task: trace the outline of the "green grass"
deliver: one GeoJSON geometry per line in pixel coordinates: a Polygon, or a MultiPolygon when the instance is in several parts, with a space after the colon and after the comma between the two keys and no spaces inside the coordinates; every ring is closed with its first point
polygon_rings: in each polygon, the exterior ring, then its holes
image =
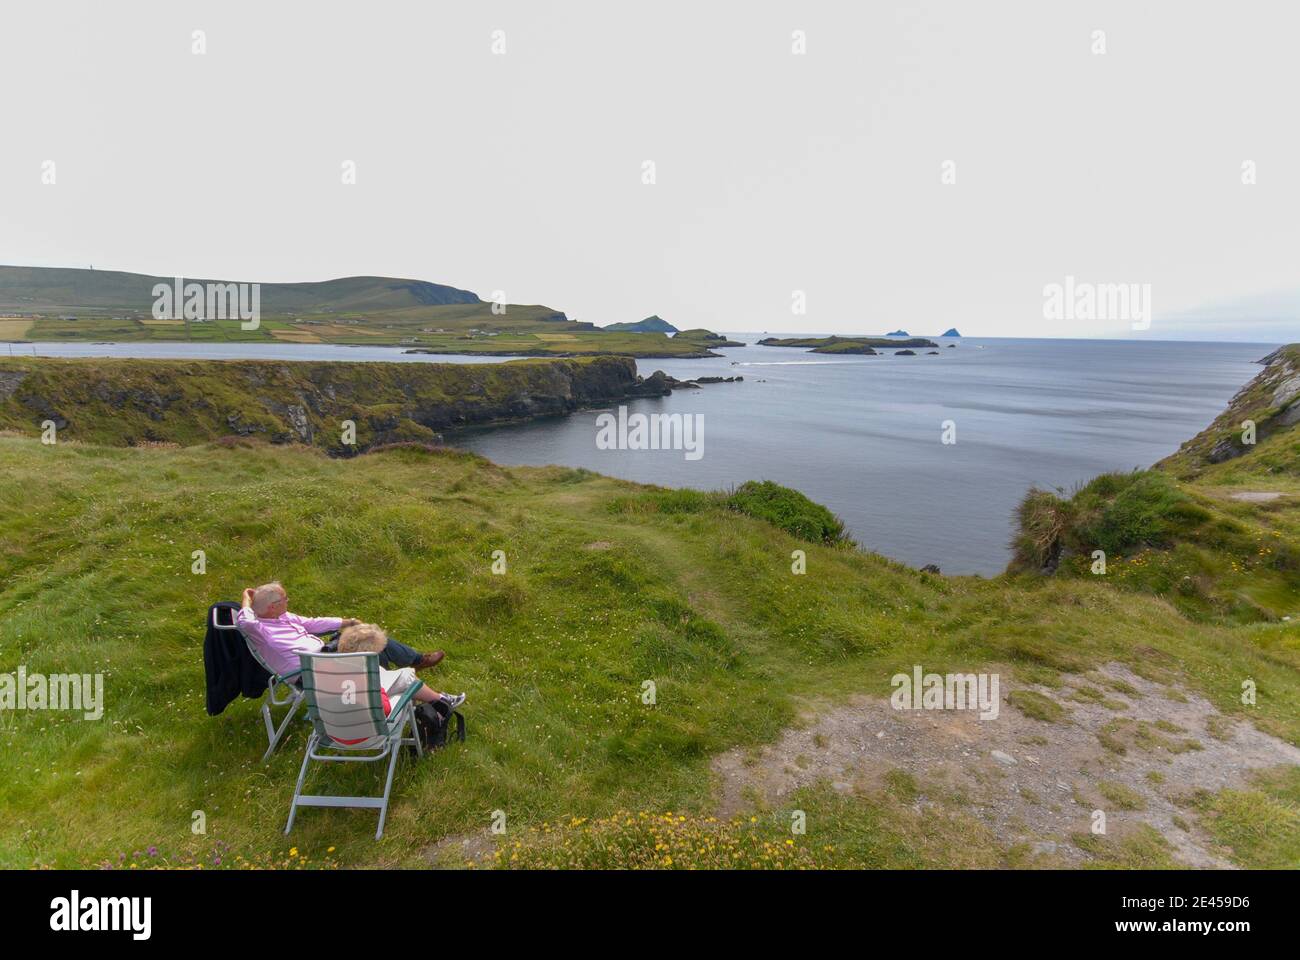
{"type": "Polygon", "coordinates": [[[1181,866],[1172,856],[1172,845],[1153,828],[1146,824],[1140,824],[1137,828],[1116,836],[1081,833],[1071,836],[1075,845],[1093,858],[1086,866],[1095,869],[1175,869],[1181,866]]]}
{"type": "MultiPolygon", "coordinates": [[[[567,468],[502,468],[468,454],[403,447],[340,461],[300,447],[129,449],[0,437],[0,670],[103,672],[108,708],[98,723],[55,711],[0,714],[0,864],[70,866],[112,863],[156,845],[158,861],[330,865],[424,865],[439,839],[486,831],[494,810],[506,811],[513,835],[562,818],[604,819],[623,809],[707,818],[715,807],[709,761],[718,751],[772,742],[808,700],[890,694],[889,677],[917,662],[938,672],[998,669],[1008,687],[1116,660],[1188,683],[1223,710],[1297,743],[1300,650],[1294,629],[1191,623],[1159,600],[1089,580],[932,578],[871,554],[801,536],[733,508],[728,495],[649,488],[567,468]],[[469,691],[470,740],[415,765],[402,763],[384,841],[372,841],[373,813],[306,810],[288,843],[280,834],[304,738],[300,726],[265,767],[257,703],[240,700],[215,719],[202,710],[201,624],[208,603],[274,577],[286,582],[297,611],[372,619],[419,648],[445,648],[449,657],[429,679],[439,687],[469,691]],[[1258,683],[1258,706],[1238,702],[1242,676],[1258,683]],[[789,556],[795,548],[808,552],[808,574],[792,575],[789,556]],[[190,833],[194,810],[207,816],[207,835],[190,833]],[[206,575],[192,574],[192,552],[206,551],[206,575]],[[656,682],[657,704],[641,703],[643,681],[656,682]],[[494,550],[506,552],[507,574],[492,574],[494,550]]],[[[817,795],[829,814],[814,821],[833,865],[1000,865],[1015,858],[988,842],[963,848],[961,822],[894,809],[885,819],[876,800],[817,795]]],[[[369,790],[373,770],[325,773],[333,787],[369,790]]]]}
{"type": "Polygon", "coordinates": [[[1123,784],[1111,781],[1102,781],[1097,784],[1098,792],[1114,807],[1121,810],[1141,810],[1146,808],[1146,800],[1137,792],[1123,784]]]}
{"type": "MultiPolygon", "coordinates": [[[[1194,620],[1240,623],[1271,622],[1300,612],[1300,555],[1294,546],[1300,539],[1300,498],[1267,505],[1230,500],[1223,488],[1188,483],[1161,472],[1152,470],[1099,476],[1067,498],[1042,490],[1030,490],[1019,507],[1011,571],[1021,573],[1054,570],[1059,576],[1104,579],[1122,588],[1161,596],[1194,620]],[[1104,571],[1095,551],[1104,551],[1104,571]]],[[[1290,442],[1288,436],[1276,436],[1261,451],[1290,442]]],[[[1259,484],[1239,476],[1241,488],[1258,489],[1259,484]]]]}
{"type": "Polygon", "coordinates": [[[1201,793],[1194,802],[1201,823],[1233,861],[1244,867],[1259,869],[1300,869],[1300,768],[1291,767],[1258,773],[1250,788],[1225,790],[1217,794],[1201,793]]]}
{"type": "Polygon", "coordinates": [[[531,826],[516,836],[502,836],[488,849],[459,863],[449,855],[441,861],[444,865],[525,869],[834,869],[990,868],[1022,865],[1019,851],[1002,849],[987,827],[963,813],[946,809],[910,810],[910,800],[888,793],[878,797],[845,797],[822,784],[795,792],[785,809],[725,819],[683,812],[619,811],[601,818],[568,817],[531,826]],[[802,833],[793,829],[796,814],[802,815],[802,833]]]}
{"type": "Polygon", "coordinates": [[[801,539],[830,544],[843,543],[847,540],[843,522],[827,509],[798,492],[769,481],[750,481],[741,485],[727,500],[728,507],[764,520],[801,539]]]}
{"type": "Polygon", "coordinates": [[[1029,689],[1018,689],[1011,692],[1007,698],[1009,702],[1027,716],[1046,722],[1053,723],[1059,722],[1067,717],[1067,711],[1063,706],[1045,695],[1029,689]]]}

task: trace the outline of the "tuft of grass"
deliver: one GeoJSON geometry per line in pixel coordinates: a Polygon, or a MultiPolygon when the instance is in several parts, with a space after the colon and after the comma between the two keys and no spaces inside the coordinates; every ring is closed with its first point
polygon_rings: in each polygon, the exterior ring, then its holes
{"type": "Polygon", "coordinates": [[[1232,740],[1236,724],[1231,718],[1216,714],[1208,717],[1205,722],[1206,732],[1215,739],[1222,741],[1232,740]]]}
{"type": "Polygon", "coordinates": [[[1227,789],[1213,795],[1201,794],[1194,802],[1200,825],[1212,835],[1233,861],[1244,867],[1258,869],[1300,869],[1300,768],[1287,767],[1257,773],[1250,788],[1242,790],[1227,789]]]}
{"type": "Polygon", "coordinates": [[[1140,794],[1124,784],[1112,781],[1100,781],[1097,785],[1098,790],[1106,800],[1119,809],[1126,810],[1143,810],[1146,806],[1146,800],[1140,794]]]}
{"type": "Polygon", "coordinates": [[[887,791],[901,802],[910,804],[916,800],[920,793],[916,779],[910,772],[896,768],[887,772],[883,778],[887,791]]]}
{"type": "Polygon", "coordinates": [[[1066,709],[1050,698],[1036,691],[1020,689],[1011,692],[1007,698],[1009,702],[1027,716],[1044,722],[1053,723],[1059,722],[1066,717],[1066,709]]]}
{"type": "Polygon", "coordinates": [[[1071,835],[1072,842],[1091,857],[1088,867],[1094,869],[1178,869],[1183,866],[1173,856],[1173,847],[1149,824],[1140,824],[1136,829],[1128,831],[1118,837],[1088,833],[1076,833],[1071,835]]]}
{"type": "Polygon", "coordinates": [[[1011,569],[1019,571],[1039,571],[1054,572],[1060,560],[1063,536],[1071,526],[1072,516],[1070,504],[1049,491],[1034,487],[1030,489],[1022,499],[1016,510],[1016,531],[1011,544],[1013,555],[1011,569]]]}

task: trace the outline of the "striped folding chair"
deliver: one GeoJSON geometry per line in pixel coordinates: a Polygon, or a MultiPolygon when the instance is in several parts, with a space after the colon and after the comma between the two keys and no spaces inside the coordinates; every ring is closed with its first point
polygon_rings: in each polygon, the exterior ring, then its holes
{"type": "Polygon", "coordinates": [[[382,703],[379,659],[377,653],[350,653],[342,654],[300,653],[304,690],[312,730],[294,793],[285,834],[290,832],[299,806],[370,808],[380,810],[376,840],[382,837],[397,758],[402,744],[414,744],[418,757],[423,753],[415,720],[413,696],[423,684],[418,680],[392,705],[390,715],[385,716],[382,703]],[[310,762],[374,762],[389,759],[383,796],[306,795],[301,792],[310,762]]]}
{"type": "Polygon", "coordinates": [[[234,611],[229,612],[230,623],[222,623],[219,615],[223,612],[221,608],[215,606],[211,615],[214,628],[225,631],[237,631],[254,659],[269,675],[266,699],[262,703],[261,712],[268,740],[268,747],[262,758],[263,763],[268,761],[286,732],[292,719],[304,701],[300,680],[301,669],[280,675],[270,668],[255,643],[239,629],[233,619],[234,611]],[[274,722],[272,708],[280,709],[287,706],[288,710],[281,719],[278,725],[274,722]]]}

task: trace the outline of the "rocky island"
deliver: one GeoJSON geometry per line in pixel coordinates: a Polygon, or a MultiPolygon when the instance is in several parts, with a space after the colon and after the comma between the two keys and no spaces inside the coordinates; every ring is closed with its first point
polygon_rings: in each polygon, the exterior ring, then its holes
{"type": "Polygon", "coordinates": [[[924,338],[897,339],[890,337],[852,337],[831,336],[816,338],[765,338],[759,341],[759,345],[798,348],[808,348],[810,352],[826,354],[851,354],[874,355],[878,348],[928,348],[939,347],[934,341],[924,338]]]}

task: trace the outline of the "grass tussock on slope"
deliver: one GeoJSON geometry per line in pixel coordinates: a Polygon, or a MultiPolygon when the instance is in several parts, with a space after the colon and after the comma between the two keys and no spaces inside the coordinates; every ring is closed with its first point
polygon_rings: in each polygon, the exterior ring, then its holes
{"type": "MultiPolygon", "coordinates": [[[[720,750],[772,741],[806,702],[862,692],[886,696],[891,675],[918,662],[937,672],[1000,669],[1006,691],[1016,682],[1050,682],[1060,672],[1120,659],[1148,676],[1191,684],[1222,709],[1297,743],[1300,654],[1294,629],[1191,625],[1163,602],[1080,579],[1013,582],[929,577],[873,555],[805,539],[732,507],[726,495],[665,492],[570,469],[501,468],[468,454],[403,447],[343,461],[289,447],[124,449],[0,438],[0,672],[103,672],[108,703],[101,722],[53,711],[8,712],[0,720],[0,865],[95,865],[156,846],[160,862],[284,863],[423,866],[441,839],[484,831],[494,810],[506,811],[510,830],[531,830],[560,818],[607,818],[620,809],[708,817],[714,806],[708,760],[720,750]],[[470,741],[399,773],[385,839],[372,842],[373,813],[308,810],[287,842],[280,834],[304,739],[301,725],[265,768],[257,703],[240,700],[215,719],[203,714],[202,619],[208,603],[273,577],[286,581],[296,611],[372,619],[417,648],[446,648],[449,657],[430,678],[438,688],[469,691],[470,741]],[[1258,682],[1260,704],[1248,711],[1238,700],[1243,676],[1258,682]],[[796,547],[807,552],[807,574],[793,575],[789,558],[796,547]],[[190,833],[196,809],[207,817],[207,835],[190,833]],[[505,551],[507,573],[491,572],[495,550],[505,551]],[[206,554],[206,574],[192,573],[196,549],[206,554]],[[656,685],[656,703],[642,702],[647,679],[656,685]]],[[[957,858],[947,837],[965,835],[946,815],[923,816],[885,801],[813,796],[816,831],[795,839],[816,862],[888,866],[949,862],[1014,863],[985,837],[957,858]]],[[[376,787],[373,770],[324,773],[329,786],[362,793],[376,787]]],[[[782,503],[803,504],[768,492],[757,504],[782,503]]]]}
{"type": "Polygon", "coordinates": [[[1240,392],[1228,411],[1175,455],[1150,470],[1099,476],[1070,494],[1035,489],[1028,492],[1018,508],[1012,572],[1046,572],[1075,577],[1099,577],[1128,589],[1161,596],[1192,619],[1244,623],[1300,618],[1300,410],[1300,346],[1277,350],[1263,372],[1240,392]],[[1240,443],[1245,422],[1255,423],[1255,443],[1240,443]],[[1105,553],[1105,572],[1101,574],[1095,550],[1105,553]]]}

